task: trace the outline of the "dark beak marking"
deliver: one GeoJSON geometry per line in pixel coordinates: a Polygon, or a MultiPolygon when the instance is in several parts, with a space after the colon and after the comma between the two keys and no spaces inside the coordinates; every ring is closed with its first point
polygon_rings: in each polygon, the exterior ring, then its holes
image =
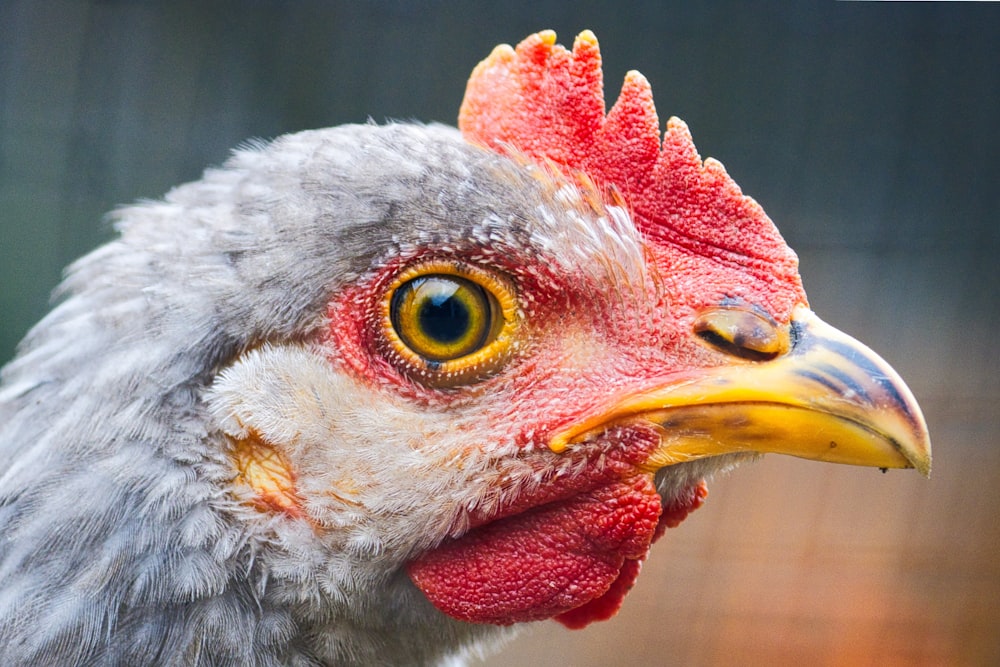
{"type": "MultiPolygon", "coordinates": [[[[807,338],[798,340],[805,346],[796,351],[802,351],[816,344],[822,345],[832,353],[839,355],[873,381],[883,391],[890,402],[901,408],[908,423],[917,428],[918,422],[894,383],[879,366],[865,356],[858,354],[857,350],[841,342],[827,339],[811,340],[807,338]]],[[[800,373],[834,391],[842,391],[844,387],[855,392],[870,404],[875,404],[869,393],[865,391],[852,379],[840,371],[824,365],[822,371],[831,375],[843,385],[839,386],[832,380],[810,372],[800,373]]]]}

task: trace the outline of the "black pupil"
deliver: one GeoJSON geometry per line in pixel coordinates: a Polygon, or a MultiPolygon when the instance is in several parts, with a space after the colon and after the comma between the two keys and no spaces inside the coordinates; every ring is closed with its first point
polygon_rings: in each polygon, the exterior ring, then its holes
{"type": "Polygon", "coordinates": [[[450,292],[441,292],[425,300],[420,306],[418,315],[420,328],[429,338],[442,343],[454,343],[467,334],[470,323],[470,314],[466,305],[459,298],[454,298],[450,292]]]}

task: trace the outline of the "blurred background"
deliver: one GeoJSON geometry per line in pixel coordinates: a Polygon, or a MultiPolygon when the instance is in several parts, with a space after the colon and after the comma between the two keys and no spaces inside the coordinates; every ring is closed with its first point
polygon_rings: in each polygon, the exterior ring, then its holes
{"type": "Polygon", "coordinates": [[[823,465],[774,456],[712,483],[708,504],[660,541],[618,618],[574,633],[548,622],[484,665],[1000,665],[1000,352],[1000,5],[947,3],[546,2],[461,3],[432,0],[377,0],[369,2],[205,2],[0,0],[0,362],[7,361],[30,325],[43,315],[65,264],[113,235],[102,215],[119,204],[157,196],[224,159],[245,139],[349,122],[413,119],[454,123],[468,73],[499,42],[515,43],[536,30],[554,28],[565,45],[583,28],[594,29],[602,44],[609,106],[627,69],[640,69],[652,83],[662,121],[674,114],[688,121],[701,154],[720,159],[745,191],[760,201],[798,254],[813,307],[823,318],[875,347],[906,378],[925,410],[934,443],[934,476],[823,465]]]}

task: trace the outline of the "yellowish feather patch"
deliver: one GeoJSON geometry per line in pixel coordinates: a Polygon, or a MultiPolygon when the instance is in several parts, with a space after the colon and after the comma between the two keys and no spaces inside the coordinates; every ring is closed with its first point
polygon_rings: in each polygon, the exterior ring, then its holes
{"type": "Polygon", "coordinates": [[[252,432],[247,438],[231,439],[232,445],[231,456],[238,474],[237,483],[250,488],[255,493],[254,504],[267,511],[280,511],[296,518],[304,516],[295,487],[295,477],[285,457],[273,447],[262,440],[252,432]]]}

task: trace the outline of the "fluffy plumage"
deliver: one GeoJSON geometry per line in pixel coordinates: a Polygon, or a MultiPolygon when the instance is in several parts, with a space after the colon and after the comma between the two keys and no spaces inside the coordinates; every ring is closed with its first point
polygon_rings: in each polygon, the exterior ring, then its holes
{"type": "MultiPolygon", "coordinates": [[[[244,664],[291,664],[354,658],[418,662],[431,646],[373,647],[343,626],[363,628],[379,640],[400,635],[399,628],[373,626],[372,617],[419,628],[428,606],[395,571],[402,554],[379,565],[385,547],[356,524],[349,537],[334,532],[330,544],[298,539],[304,526],[248,512],[224,490],[233,472],[202,396],[222,362],[265,341],[286,353],[312,359],[297,344],[323,328],[326,302],[339,287],[368,271],[379,258],[425,242],[463,244],[467,231],[492,213],[488,201],[505,201],[504,218],[529,218],[522,202],[534,183],[509,167],[501,180],[479,184],[469,171],[497,169],[502,160],[471,147],[449,128],[398,125],[348,127],[287,137],[266,148],[240,151],[223,169],[208,172],[204,180],[175,189],[163,201],[124,209],[117,214],[122,237],[75,264],[61,292],[67,298],[28,336],[16,361],[5,369],[1,408],[3,458],[12,462],[2,477],[0,600],[0,651],[6,664],[77,663],[96,657],[105,664],[212,664],[225,659],[244,664]],[[317,626],[335,620],[340,631],[310,647],[317,626]],[[372,561],[372,568],[351,568],[355,560],[372,561]],[[358,556],[342,552],[345,543],[355,543],[358,556]],[[441,193],[453,193],[455,202],[441,202],[441,193]],[[337,618],[352,611],[361,618],[337,618]]],[[[516,230],[501,225],[491,233],[511,236],[516,230]]],[[[423,632],[407,632],[417,643],[423,632]]]]}

